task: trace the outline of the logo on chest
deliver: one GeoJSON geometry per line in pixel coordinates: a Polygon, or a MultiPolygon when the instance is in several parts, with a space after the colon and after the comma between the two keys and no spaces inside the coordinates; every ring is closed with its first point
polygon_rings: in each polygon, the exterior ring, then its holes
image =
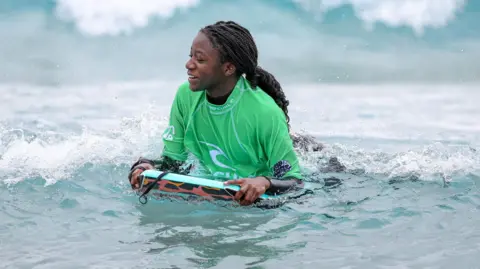
{"type": "Polygon", "coordinates": [[[198,142],[207,146],[209,155],[212,162],[215,167],[213,170],[210,166],[209,169],[215,171],[211,171],[214,176],[219,177],[236,179],[240,177],[236,173],[236,169],[226,164],[226,162],[231,164],[232,162],[225,152],[218,146],[214,144],[202,141],[198,142]],[[222,169],[223,171],[217,171],[222,169]],[[225,170],[230,170],[226,172],[225,170]]]}
{"type": "Polygon", "coordinates": [[[222,149],[218,146],[207,142],[202,141],[198,141],[201,143],[207,146],[210,157],[213,163],[218,167],[235,171],[235,169],[221,161],[220,159],[226,160],[231,163],[231,160],[222,149]]]}

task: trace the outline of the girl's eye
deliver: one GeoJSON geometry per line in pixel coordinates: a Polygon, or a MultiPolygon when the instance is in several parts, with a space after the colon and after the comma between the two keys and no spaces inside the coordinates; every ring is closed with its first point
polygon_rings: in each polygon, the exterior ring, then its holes
{"type": "MultiPolygon", "coordinates": [[[[196,59],[196,61],[201,63],[204,62],[205,62],[205,60],[201,58],[196,57],[195,61],[196,59]]],[[[190,57],[188,58],[192,58],[195,57],[191,54],[187,55],[190,57]]]]}

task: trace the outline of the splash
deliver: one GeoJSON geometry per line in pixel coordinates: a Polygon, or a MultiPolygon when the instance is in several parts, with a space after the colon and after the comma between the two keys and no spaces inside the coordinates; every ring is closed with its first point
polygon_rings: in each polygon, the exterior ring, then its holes
{"type": "MultiPolygon", "coordinates": [[[[455,178],[464,176],[470,174],[478,174],[480,171],[480,154],[476,149],[470,146],[461,145],[453,146],[437,142],[414,149],[393,153],[370,151],[355,147],[351,147],[339,144],[334,144],[327,147],[320,155],[313,158],[319,158],[324,160],[328,157],[334,156],[338,158],[340,162],[346,166],[348,171],[355,173],[360,172],[372,175],[381,175],[388,179],[417,179],[427,181],[439,181],[450,182],[455,178]]],[[[303,162],[314,163],[311,155],[303,162]]]]}
{"type": "MultiPolygon", "coordinates": [[[[336,157],[348,172],[361,170],[368,174],[380,174],[388,178],[406,178],[416,176],[423,180],[438,180],[439,176],[446,179],[469,174],[478,174],[480,170],[478,126],[471,115],[478,115],[476,88],[466,87],[413,87],[407,89],[368,86],[340,87],[318,87],[309,89],[307,85],[296,85],[292,96],[292,104],[302,104],[290,110],[293,121],[293,132],[301,131],[297,122],[304,121],[309,129],[307,133],[327,137],[336,144],[325,142],[326,148],[319,154],[304,154],[301,165],[317,173],[331,157],[336,157]],[[358,144],[358,139],[364,140],[363,149],[348,147],[348,143],[358,144]],[[383,152],[367,149],[369,143],[381,148],[383,152]],[[395,148],[396,153],[387,153],[389,147],[395,148]],[[446,141],[425,146],[432,141],[446,141]]],[[[117,168],[124,172],[138,156],[155,157],[161,152],[162,142],[160,138],[167,125],[169,112],[175,91],[173,85],[165,82],[127,83],[66,87],[0,87],[5,93],[0,99],[5,106],[2,112],[6,123],[0,123],[0,181],[13,183],[29,177],[42,177],[50,185],[59,180],[70,178],[85,166],[96,165],[117,168]]]]}
{"type": "Polygon", "coordinates": [[[16,183],[28,177],[39,176],[45,180],[47,185],[53,184],[60,179],[70,178],[78,169],[87,164],[111,164],[115,165],[128,164],[140,156],[146,156],[155,155],[159,146],[156,139],[163,130],[165,124],[155,116],[154,110],[150,109],[151,113],[144,113],[138,117],[130,118],[123,118],[115,128],[106,133],[84,128],[79,135],[65,132],[45,132],[29,135],[27,131],[22,129],[9,129],[0,126],[0,171],[3,175],[3,182],[9,184],[16,183]]]}

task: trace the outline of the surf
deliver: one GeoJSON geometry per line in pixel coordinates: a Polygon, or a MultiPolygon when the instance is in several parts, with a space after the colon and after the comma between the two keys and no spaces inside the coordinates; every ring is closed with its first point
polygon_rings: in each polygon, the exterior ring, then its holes
{"type": "Polygon", "coordinates": [[[5,40],[17,40],[19,44],[10,42],[0,43],[0,49],[5,52],[0,59],[4,63],[0,68],[0,83],[27,83],[47,85],[62,85],[157,80],[162,79],[181,80],[191,39],[202,26],[224,18],[223,14],[228,14],[229,19],[239,21],[251,30],[259,45],[261,65],[287,82],[299,81],[315,83],[374,83],[397,82],[426,83],[469,83],[477,81],[478,65],[474,60],[480,55],[479,44],[480,33],[468,29],[478,20],[475,11],[479,8],[477,2],[456,0],[430,1],[287,1],[221,1],[211,0],[158,2],[154,1],[104,1],[100,4],[89,1],[64,0],[60,1],[38,1],[34,2],[7,0],[0,7],[0,13],[5,15],[0,20],[0,39],[5,40]],[[263,20],[251,20],[253,16],[263,20]],[[240,3],[248,8],[239,8],[240,3]]]}

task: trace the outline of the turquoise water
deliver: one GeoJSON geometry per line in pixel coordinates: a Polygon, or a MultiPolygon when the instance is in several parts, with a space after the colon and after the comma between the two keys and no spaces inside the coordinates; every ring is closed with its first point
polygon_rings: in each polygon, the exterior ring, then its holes
{"type": "Polygon", "coordinates": [[[478,187],[480,181],[479,66],[476,60],[479,56],[478,1],[426,1],[408,6],[389,6],[393,1],[306,1],[182,1],[188,6],[180,13],[169,13],[180,1],[162,4],[156,1],[103,3],[65,1],[3,1],[0,5],[0,164],[0,267],[7,268],[477,268],[480,238],[479,221],[480,198],[478,187]],[[170,104],[176,87],[185,77],[184,63],[193,34],[202,25],[221,18],[225,13],[247,25],[258,38],[262,66],[274,73],[282,83],[291,104],[289,108],[293,131],[310,133],[326,144],[324,152],[300,154],[300,159],[309,179],[319,186],[314,194],[272,210],[210,204],[166,201],[141,205],[125,180],[130,164],[140,155],[153,157],[161,151],[160,136],[166,126],[170,104]],[[344,172],[325,172],[328,157],[337,157],[346,168],[344,172]],[[329,177],[341,178],[342,185],[320,188],[329,177]],[[94,18],[87,15],[103,10],[103,15],[94,18]],[[368,22],[376,22],[373,28],[368,28],[368,22]]]}

